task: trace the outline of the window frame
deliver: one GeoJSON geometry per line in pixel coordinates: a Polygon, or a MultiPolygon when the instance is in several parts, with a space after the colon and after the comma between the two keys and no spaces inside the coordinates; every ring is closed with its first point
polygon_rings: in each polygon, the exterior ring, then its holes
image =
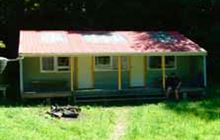
{"type": "MultiPolygon", "coordinates": [[[[150,67],[150,57],[160,57],[160,58],[163,56],[148,56],[147,61],[147,68],[150,70],[159,71],[160,70],[161,72],[162,68],[154,68],[150,67]]],[[[174,67],[172,68],[167,68],[165,67],[166,70],[176,70],[177,68],[177,56],[165,56],[165,61],[166,59],[166,57],[174,57],[174,67]]]]}
{"type": "Polygon", "coordinates": [[[40,72],[43,73],[51,73],[56,72],[55,69],[55,61],[54,57],[46,56],[44,57],[40,57],[40,72]],[[44,70],[43,67],[43,58],[53,58],[53,63],[54,67],[53,70],[44,70]]]}
{"type": "Polygon", "coordinates": [[[56,65],[56,70],[59,72],[69,72],[70,70],[70,64],[69,66],[70,62],[69,57],[56,57],[55,60],[57,64],[56,65]],[[58,60],[60,59],[58,58],[67,58],[68,60],[68,66],[59,66],[58,60]],[[68,68],[68,70],[59,70],[62,69],[66,69],[64,68],[68,68]]]}
{"type": "Polygon", "coordinates": [[[95,71],[112,71],[113,69],[113,57],[111,56],[96,56],[94,57],[95,61],[94,59],[95,63],[94,61],[95,67],[95,71]],[[99,67],[97,67],[96,62],[96,58],[98,58],[99,57],[110,57],[110,62],[109,66],[108,64],[109,68],[105,68],[105,67],[102,68],[103,65],[102,65],[99,67]]]}
{"type": "MultiPolygon", "coordinates": [[[[118,71],[118,69],[114,67],[114,63],[115,63],[114,59],[116,58],[117,60],[117,56],[107,56],[110,57],[111,61],[111,65],[109,69],[105,68],[97,68],[95,63],[94,66],[95,64],[95,71],[104,71],[102,72],[109,71],[118,71]]],[[[123,63],[122,66],[122,71],[129,71],[129,56],[123,56],[126,57],[127,61],[126,65],[127,65],[124,69],[123,67],[123,63]]],[[[94,58],[98,57],[102,57],[100,56],[95,56],[94,58]]],[[[116,67],[119,65],[117,64],[116,63],[117,66],[116,67]]],[[[96,61],[95,59],[94,61],[96,61]]]]}
{"type": "MultiPolygon", "coordinates": [[[[59,68],[67,68],[67,66],[60,66],[62,67],[58,66],[58,58],[60,57],[48,56],[42,56],[44,57],[40,57],[40,73],[69,73],[70,71],[70,66],[68,66],[69,68],[69,70],[65,71],[61,70],[60,72],[59,68]],[[43,67],[43,58],[53,58],[54,68],[53,70],[44,70],[43,67]]],[[[65,57],[66,56],[59,56],[61,57],[65,57]]],[[[65,58],[68,58],[69,61],[69,57],[67,57],[65,58]]]]}

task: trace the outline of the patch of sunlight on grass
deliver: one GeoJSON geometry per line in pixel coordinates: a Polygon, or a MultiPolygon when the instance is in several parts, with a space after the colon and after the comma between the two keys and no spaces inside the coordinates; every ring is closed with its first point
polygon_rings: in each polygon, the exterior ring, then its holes
{"type": "Polygon", "coordinates": [[[60,139],[71,140],[76,139],[85,140],[90,139],[88,140],[106,139],[109,135],[115,123],[116,113],[112,110],[100,107],[82,107],[82,112],[79,118],[75,120],[68,120],[56,119],[44,114],[50,108],[48,107],[38,106],[40,107],[9,107],[11,108],[1,107],[0,110],[0,140],[14,140],[16,137],[16,140],[30,140],[28,139],[35,140],[47,139],[60,140],[60,139]]]}

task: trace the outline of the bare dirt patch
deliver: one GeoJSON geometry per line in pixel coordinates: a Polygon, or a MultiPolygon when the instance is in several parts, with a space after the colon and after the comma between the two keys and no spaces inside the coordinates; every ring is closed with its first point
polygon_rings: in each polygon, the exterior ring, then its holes
{"type": "Polygon", "coordinates": [[[118,140],[124,135],[127,128],[127,122],[129,111],[130,110],[127,109],[123,110],[119,113],[116,126],[114,128],[109,140],[118,140]]]}

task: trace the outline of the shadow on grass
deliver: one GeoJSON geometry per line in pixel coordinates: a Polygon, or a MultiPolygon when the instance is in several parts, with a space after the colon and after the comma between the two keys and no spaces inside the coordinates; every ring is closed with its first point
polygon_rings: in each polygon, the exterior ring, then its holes
{"type": "MultiPolygon", "coordinates": [[[[152,100],[135,101],[111,102],[91,103],[77,104],[78,106],[99,107],[104,107],[108,108],[113,107],[117,107],[136,106],[140,106],[150,104],[156,104],[161,103],[165,105],[165,109],[168,109],[173,111],[180,115],[188,115],[190,114],[201,119],[204,119],[208,121],[220,119],[220,96],[218,95],[214,95],[216,96],[212,96],[205,98],[197,98],[178,102],[174,101],[152,100]]],[[[34,99],[34,100],[21,101],[17,100],[18,101],[10,100],[0,100],[0,107],[37,107],[40,105],[46,105],[46,106],[55,104],[62,105],[73,104],[73,101],[69,101],[69,103],[67,99],[54,99],[49,102],[44,99],[37,99],[39,100],[34,99]]]]}
{"type": "Polygon", "coordinates": [[[68,99],[53,99],[49,101],[45,99],[31,99],[23,101],[21,100],[5,100],[1,99],[0,102],[0,107],[36,107],[41,105],[44,106],[52,105],[56,104],[61,105],[67,105],[68,103],[68,99]]]}
{"type": "Polygon", "coordinates": [[[201,98],[192,98],[190,100],[178,102],[165,102],[165,108],[171,110],[172,110],[181,115],[186,115],[190,114],[201,119],[203,119],[209,121],[220,119],[220,90],[219,83],[218,85],[215,81],[214,83],[210,84],[208,89],[207,90],[207,97],[201,99],[201,98]]]}
{"type": "Polygon", "coordinates": [[[190,114],[200,118],[200,119],[204,119],[208,121],[217,120],[215,119],[220,119],[220,97],[214,96],[216,97],[209,97],[205,99],[201,100],[191,100],[176,102],[169,101],[165,102],[165,108],[171,110],[172,110],[181,115],[188,115],[190,114]]]}
{"type": "Polygon", "coordinates": [[[136,106],[141,106],[149,104],[157,104],[162,102],[164,100],[137,100],[139,101],[135,100],[133,101],[111,101],[107,102],[106,100],[106,102],[92,103],[80,103],[77,105],[82,105],[82,106],[86,105],[86,106],[88,105],[92,107],[105,107],[107,108],[110,107],[108,108],[113,107],[127,107],[125,106],[129,107],[136,106]]]}
{"type": "Polygon", "coordinates": [[[142,100],[124,101],[108,101],[96,102],[84,103],[80,103],[74,104],[74,102],[72,101],[67,101],[69,100],[64,98],[62,99],[52,99],[49,101],[45,99],[31,99],[23,101],[19,100],[0,100],[0,107],[33,107],[41,105],[45,106],[52,105],[56,105],[54,104],[61,105],[69,105],[67,104],[73,105],[82,106],[99,107],[106,107],[104,108],[113,107],[117,107],[134,106],[140,106],[148,104],[155,104],[160,103],[164,100],[142,100]]]}

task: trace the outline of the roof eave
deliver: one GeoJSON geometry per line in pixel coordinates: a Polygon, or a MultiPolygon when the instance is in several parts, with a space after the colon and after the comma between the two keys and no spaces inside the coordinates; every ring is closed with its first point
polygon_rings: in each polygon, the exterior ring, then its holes
{"type": "Polygon", "coordinates": [[[207,55],[207,51],[203,50],[204,51],[196,52],[141,52],[133,53],[125,52],[109,53],[108,52],[102,53],[70,53],[19,53],[19,56],[30,57],[35,57],[52,56],[87,56],[85,55],[94,56],[101,56],[105,55],[114,56],[132,56],[136,55],[137,56],[205,56],[207,55]]]}

